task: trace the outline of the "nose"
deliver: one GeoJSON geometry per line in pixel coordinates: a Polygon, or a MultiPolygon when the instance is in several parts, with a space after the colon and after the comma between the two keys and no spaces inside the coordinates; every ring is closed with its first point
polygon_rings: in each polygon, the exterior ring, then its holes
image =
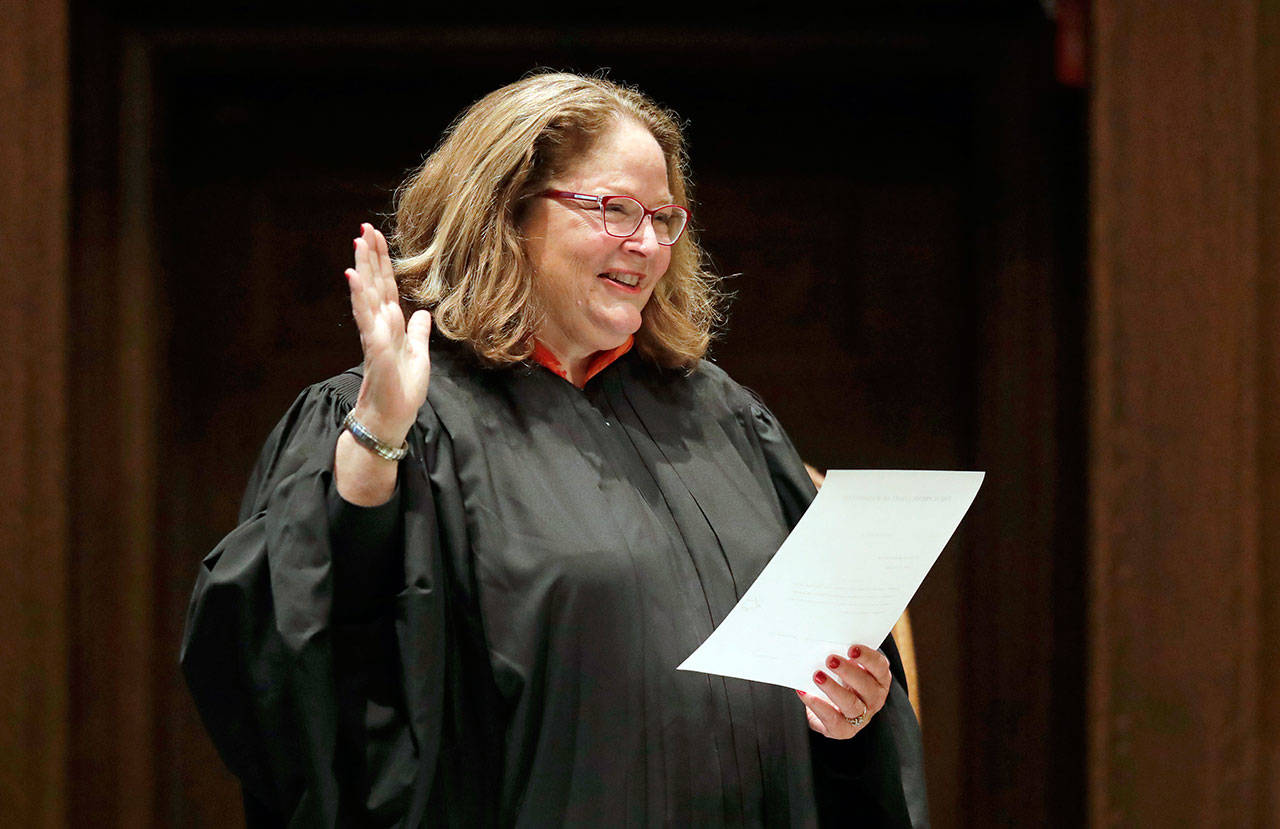
{"type": "Polygon", "coordinates": [[[651,255],[657,252],[661,246],[657,239],[652,215],[646,215],[632,235],[626,238],[624,245],[630,249],[645,255],[651,255]]]}

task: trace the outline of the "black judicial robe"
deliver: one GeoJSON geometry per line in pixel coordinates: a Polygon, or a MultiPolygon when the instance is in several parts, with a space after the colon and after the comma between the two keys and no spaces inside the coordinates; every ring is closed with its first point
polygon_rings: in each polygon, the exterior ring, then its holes
{"type": "Polygon", "coordinates": [[[401,462],[396,497],[383,508],[361,509],[344,504],[332,491],[333,447],[361,382],[357,369],[305,390],[269,437],[242,504],[241,523],[203,562],[189,610],[180,659],[202,717],[224,761],[241,780],[250,825],[611,826],[918,826],[927,824],[919,734],[892,639],[883,643],[896,675],[886,707],[851,741],[833,741],[811,732],[793,690],[674,669],[734,607],[815,495],[798,456],[768,409],[714,365],[703,361],[691,372],[658,369],[629,353],[579,389],[542,368],[480,369],[459,346],[436,341],[429,395],[409,436],[410,456],[401,462]]]}

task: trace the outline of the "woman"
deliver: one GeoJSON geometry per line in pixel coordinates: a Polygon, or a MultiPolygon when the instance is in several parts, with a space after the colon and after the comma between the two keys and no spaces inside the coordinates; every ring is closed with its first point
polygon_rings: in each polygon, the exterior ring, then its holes
{"type": "Polygon", "coordinates": [[[398,195],[394,266],[384,236],[364,224],[347,277],[365,356],[363,367],[306,390],[269,438],[244,501],[240,526],[205,560],[189,612],[182,665],[221,756],[242,780],[250,823],[450,825],[917,825],[926,822],[918,738],[892,639],[880,651],[861,643],[815,667],[814,687],[797,691],[674,669],[732,608],[802,513],[815,490],[785,435],[761,403],[702,358],[716,317],[715,288],[689,227],[682,138],[674,118],[640,93],[595,78],[543,73],[491,93],[469,109],[398,195]],[[405,323],[400,298],[419,308],[405,323]]]}

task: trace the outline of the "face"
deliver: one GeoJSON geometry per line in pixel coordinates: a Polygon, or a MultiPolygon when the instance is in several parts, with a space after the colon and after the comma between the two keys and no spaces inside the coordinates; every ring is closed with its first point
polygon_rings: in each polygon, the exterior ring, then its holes
{"type": "MultiPolygon", "coordinates": [[[[628,238],[611,237],[605,230],[598,205],[541,197],[532,200],[523,226],[527,254],[534,268],[534,292],[545,320],[535,335],[562,361],[573,363],[600,351],[618,347],[641,327],[641,312],[670,262],[670,249],[657,243],[649,218],[628,238]]],[[[628,195],[651,209],[672,202],[664,156],[654,137],[635,121],[623,120],[606,133],[562,175],[548,183],[548,188],[592,195],[628,195]]]]}

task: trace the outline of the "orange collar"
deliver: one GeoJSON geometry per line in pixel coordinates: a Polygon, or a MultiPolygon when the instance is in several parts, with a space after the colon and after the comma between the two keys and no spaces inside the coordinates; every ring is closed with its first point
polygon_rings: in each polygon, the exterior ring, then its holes
{"type": "MultiPolygon", "coordinates": [[[[634,343],[634,336],[629,336],[623,344],[613,349],[596,353],[591,360],[581,387],[608,366],[629,351],[634,343]]],[[[532,357],[535,362],[566,380],[569,380],[567,372],[556,356],[539,341],[535,340],[532,357]]]]}

